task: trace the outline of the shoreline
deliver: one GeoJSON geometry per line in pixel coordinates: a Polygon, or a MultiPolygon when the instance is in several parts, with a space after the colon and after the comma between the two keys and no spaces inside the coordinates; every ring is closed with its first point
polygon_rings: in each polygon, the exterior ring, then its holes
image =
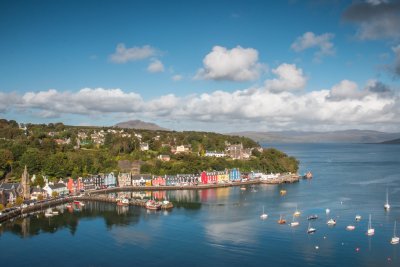
{"type": "Polygon", "coordinates": [[[278,185],[284,183],[292,183],[299,182],[301,176],[295,175],[286,175],[279,178],[268,181],[254,180],[242,182],[243,181],[223,184],[209,184],[203,185],[181,186],[137,186],[117,187],[105,189],[89,191],[85,192],[85,195],[81,196],[71,196],[49,200],[44,202],[37,203],[31,206],[14,210],[0,215],[0,223],[35,211],[42,210],[70,202],[77,201],[94,201],[115,203],[115,199],[105,199],[96,195],[125,191],[159,191],[182,190],[196,190],[231,187],[238,186],[261,184],[278,185]]]}

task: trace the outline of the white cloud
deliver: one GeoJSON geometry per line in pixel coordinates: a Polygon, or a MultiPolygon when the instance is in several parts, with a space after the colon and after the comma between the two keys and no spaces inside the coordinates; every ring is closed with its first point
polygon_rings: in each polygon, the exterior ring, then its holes
{"type": "Polygon", "coordinates": [[[268,130],[296,129],[309,130],[324,130],[356,128],[365,128],[400,130],[400,98],[385,85],[375,80],[370,80],[363,89],[359,90],[359,86],[352,81],[344,80],[328,89],[308,92],[304,91],[294,93],[290,91],[283,91],[278,94],[263,87],[239,90],[233,92],[221,91],[180,97],[173,94],[166,95],[146,101],[138,94],[130,92],[125,92],[120,89],[86,88],[76,92],[64,92],[53,90],[30,92],[20,95],[9,93],[1,93],[0,104],[0,112],[6,113],[13,109],[22,114],[33,114],[44,117],[62,117],[68,115],[98,117],[114,116],[123,117],[145,117],[153,121],[162,120],[181,125],[186,125],[185,129],[193,129],[198,125],[203,125],[202,130],[224,131],[228,129],[232,131],[244,130],[250,127],[256,130],[266,126],[268,130]],[[8,104],[2,99],[9,99],[8,104]]]}
{"type": "Polygon", "coordinates": [[[116,63],[126,63],[130,61],[135,61],[144,59],[156,55],[156,50],[150,46],[146,45],[142,47],[135,47],[127,48],[126,49],[125,44],[121,43],[117,45],[115,53],[110,55],[109,58],[111,62],[116,63]]]}
{"type": "Polygon", "coordinates": [[[154,73],[160,72],[164,72],[164,67],[163,63],[159,60],[157,59],[153,59],[150,63],[147,69],[149,72],[154,73]]]}
{"type": "Polygon", "coordinates": [[[176,75],[174,75],[170,78],[174,81],[181,81],[183,78],[183,76],[178,74],[176,75]]]}
{"type": "Polygon", "coordinates": [[[343,80],[338,84],[333,86],[330,91],[328,98],[332,100],[341,100],[351,98],[356,98],[360,96],[360,92],[358,90],[358,85],[354,82],[347,80],[343,80]]]}
{"type": "Polygon", "coordinates": [[[303,74],[302,68],[297,68],[295,64],[291,64],[283,63],[271,72],[278,77],[275,79],[265,81],[265,88],[272,92],[279,92],[291,90],[297,90],[303,88],[306,84],[307,78],[303,74]]]}
{"type": "Polygon", "coordinates": [[[294,51],[299,52],[311,48],[316,48],[320,49],[315,53],[315,60],[320,60],[322,56],[331,55],[335,54],[334,44],[330,41],[334,38],[334,34],[330,33],[325,33],[320,35],[316,35],[312,32],[305,32],[302,36],[298,37],[295,41],[291,46],[294,51]]]}
{"type": "Polygon", "coordinates": [[[258,50],[251,48],[243,48],[238,46],[230,50],[224,47],[218,46],[214,46],[212,50],[203,60],[203,68],[199,69],[194,79],[230,80],[233,81],[248,81],[258,79],[261,72],[265,67],[264,65],[258,62],[258,50]]]}

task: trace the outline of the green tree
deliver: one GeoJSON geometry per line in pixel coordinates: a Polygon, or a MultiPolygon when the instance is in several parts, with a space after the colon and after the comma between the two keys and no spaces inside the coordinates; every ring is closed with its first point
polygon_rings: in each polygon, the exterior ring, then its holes
{"type": "Polygon", "coordinates": [[[58,192],[54,191],[52,193],[52,197],[55,198],[59,196],[58,192]]]}
{"type": "Polygon", "coordinates": [[[20,196],[19,195],[16,199],[16,205],[19,206],[23,203],[24,199],[20,196]]]}
{"type": "Polygon", "coordinates": [[[4,210],[4,205],[2,204],[0,204],[0,211],[4,210]]]}

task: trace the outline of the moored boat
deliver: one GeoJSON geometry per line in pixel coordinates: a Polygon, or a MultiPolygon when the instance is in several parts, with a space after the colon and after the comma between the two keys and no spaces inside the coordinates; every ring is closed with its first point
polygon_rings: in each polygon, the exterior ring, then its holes
{"type": "Polygon", "coordinates": [[[386,204],[385,202],[384,207],[385,211],[389,211],[390,207],[388,196],[388,190],[386,190],[386,204]]]}
{"type": "Polygon", "coordinates": [[[335,220],[331,218],[331,219],[328,220],[327,223],[329,226],[333,226],[336,225],[336,220],[335,220]]]}
{"type": "Polygon", "coordinates": [[[286,224],[286,220],[281,216],[283,215],[280,215],[280,219],[278,220],[278,224],[286,224]]]}
{"type": "Polygon", "coordinates": [[[355,218],[356,221],[361,221],[362,217],[361,215],[356,215],[355,218]]]}
{"type": "Polygon", "coordinates": [[[371,219],[371,213],[369,216],[369,221],[368,226],[367,235],[370,236],[374,235],[374,228],[372,228],[371,219]]]}
{"type": "Polygon", "coordinates": [[[308,234],[311,234],[316,232],[316,229],[312,227],[311,228],[311,224],[309,221],[309,225],[307,231],[308,234]]]}
{"type": "Polygon", "coordinates": [[[294,218],[296,217],[294,215],[292,218],[292,222],[290,224],[291,227],[294,227],[299,225],[299,223],[297,220],[296,222],[294,218]]]}
{"type": "Polygon", "coordinates": [[[346,228],[346,230],[351,231],[355,230],[355,226],[353,225],[348,225],[346,228]]]}
{"type": "Polygon", "coordinates": [[[281,196],[286,195],[287,191],[285,190],[280,190],[280,195],[283,195],[281,196]]]}
{"type": "Polygon", "coordinates": [[[268,213],[267,215],[264,211],[264,205],[263,208],[263,212],[260,216],[261,220],[262,218],[263,220],[268,218],[268,213]]]}
{"type": "Polygon", "coordinates": [[[118,199],[117,201],[117,205],[120,206],[128,206],[129,204],[129,200],[126,198],[122,198],[124,199],[118,199]]]}
{"type": "Polygon", "coordinates": [[[312,179],[313,177],[312,173],[309,171],[302,177],[305,179],[312,179]]]}
{"type": "Polygon", "coordinates": [[[148,200],[150,201],[147,201],[145,205],[146,209],[153,210],[160,210],[161,208],[161,204],[153,200],[148,200]]]}
{"type": "Polygon", "coordinates": [[[318,219],[318,215],[314,214],[309,216],[306,218],[309,220],[314,220],[318,219]]]}
{"type": "Polygon", "coordinates": [[[296,203],[296,209],[293,215],[297,217],[301,215],[301,212],[298,210],[297,205],[296,203]]]}
{"type": "Polygon", "coordinates": [[[400,242],[400,238],[396,236],[396,220],[394,223],[394,234],[392,238],[391,239],[391,244],[398,244],[400,242]]]}

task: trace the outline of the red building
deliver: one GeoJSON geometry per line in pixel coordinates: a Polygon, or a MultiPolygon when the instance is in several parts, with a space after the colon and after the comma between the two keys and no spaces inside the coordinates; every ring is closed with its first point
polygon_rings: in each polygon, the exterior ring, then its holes
{"type": "Polygon", "coordinates": [[[217,183],[218,178],[217,177],[217,172],[207,172],[203,171],[201,174],[201,182],[204,184],[213,184],[217,183]]]}
{"type": "Polygon", "coordinates": [[[165,186],[166,184],[166,179],[163,177],[159,176],[155,178],[153,178],[152,183],[153,186],[165,186]]]}

